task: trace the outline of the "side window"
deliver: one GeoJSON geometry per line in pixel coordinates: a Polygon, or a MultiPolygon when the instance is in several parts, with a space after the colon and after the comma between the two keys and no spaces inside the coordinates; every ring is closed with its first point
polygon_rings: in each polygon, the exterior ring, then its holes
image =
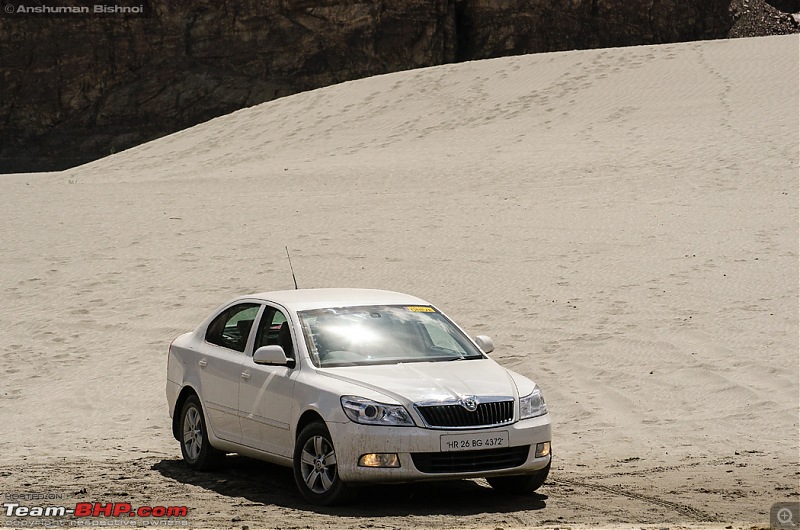
{"type": "Polygon", "coordinates": [[[260,307],[259,304],[247,303],[236,305],[228,309],[215,318],[208,327],[205,338],[208,342],[240,352],[244,352],[249,334],[256,316],[260,307]]]}
{"type": "Polygon", "coordinates": [[[290,325],[285,316],[281,311],[267,307],[263,315],[257,331],[254,350],[260,347],[270,345],[281,345],[288,358],[294,358],[293,346],[291,339],[290,325]]]}

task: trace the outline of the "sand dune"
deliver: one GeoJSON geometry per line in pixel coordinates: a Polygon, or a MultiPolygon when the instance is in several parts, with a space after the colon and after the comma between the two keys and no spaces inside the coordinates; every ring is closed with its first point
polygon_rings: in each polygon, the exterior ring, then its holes
{"type": "MultiPolygon", "coordinates": [[[[72,490],[85,481],[101,497],[108,469],[126,469],[131,495],[143,502],[160,495],[189,502],[201,491],[196,525],[230,526],[231,512],[253,527],[284,526],[300,516],[308,526],[347,526],[360,521],[404,527],[696,523],[766,524],[772,502],[798,499],[798,42],[789,36],[522,56],[416,70],[350,82],[249,108],[72,170],[54,174],[6,175],[0,210],[1,384],[0,491],[72,490]],[[415,511],[411,500],[405,516],[374,512],[314,513],[290,492],[276,498],[265,493],[249,508],[175,470],[179,449],[170,434],[163,389],[166,347],[174,336],[193,327],[222,301],[241,293],[292,287],[283,245],[289,245],[300,287],[355,286],[395,289],[430,299],[472,332],[493,335],[499,362],[537,380],[547,397],[554,423],[555,470],[536,506],[483,498],[460,486],[470,501],[490,503],[481,513],[415,511]]],[[[259,480],[240,471],[225,480],[259,480]]]]}

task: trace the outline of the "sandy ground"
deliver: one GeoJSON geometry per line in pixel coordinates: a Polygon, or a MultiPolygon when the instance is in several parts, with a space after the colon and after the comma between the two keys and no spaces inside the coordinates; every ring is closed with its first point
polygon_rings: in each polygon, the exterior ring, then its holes
{"type": "MultiPolygon", "coordinates": [[[[188,505],[191,526],[234,528],[431,528],[767,526],[772,502],[800,499],[798,455],[798,54],[800,37],[790,36],[523,56],[417,70],[347,83],[252,107],[64,173],[3,176],[0,216],[0,495],[50,493],[68,502],[129,502],[135,505],[188,505]],[[170,432],[164,394],[166,351],[171,338],[193,327],[221,302],[238,294],[292,287],[283,245],[289,245],[300,287],[357,286],[416,293],[441,307],[471,332],[493,335],[498,362],[537,380],[547,397],[554,425],[554,470],[542,490],[527,498],[503,498],[480,480],[370,488],[354,506],[326,510],[307,505],[296,493],[288,470],[235,457],[220,474],[188,472],[170,432]]],[[[26,520],[7,517],[0,525],[21,526],[26,520]]]]}

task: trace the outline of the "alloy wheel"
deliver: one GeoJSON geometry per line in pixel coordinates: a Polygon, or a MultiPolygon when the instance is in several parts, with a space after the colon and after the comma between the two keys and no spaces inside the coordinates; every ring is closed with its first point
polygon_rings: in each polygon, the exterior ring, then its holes
{"type": "Polygon", "coordinates": [[[203,440],[202,424],[199,411],[193,406],[186,411],[183,424],[183,441],[187,456],[192,460],[196,460],[199,456],[202,448],[203,440]]]}
{"type": "Polygon", "coordinates": [[[327,439],[322,436],[317,435],[308,439],[303,447],[301,455],[301,469],[302,477],[308,489],[315,493],[320,494],[326,493],[332,486],[336,477],[336,456],[332,445],[327,439]]]}

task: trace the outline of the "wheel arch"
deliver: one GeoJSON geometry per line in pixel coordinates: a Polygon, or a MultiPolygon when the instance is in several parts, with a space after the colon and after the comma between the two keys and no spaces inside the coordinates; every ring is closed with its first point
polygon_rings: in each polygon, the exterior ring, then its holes
{"type": "Polygon", "coordinates": [[[294,433],[294,437],[295,443],[299,435],[303,429],[312,423],[317,422],[322,422],[324,425],[325,421],[318,411],[312,409],[304,411],[298,420],[294,433]]]}
{"type": "MultiPolygon", "coordinates": [[[[192,395],[196,396],[200,399],[196,390],[188,385],[183,387],[175,403],[175,407],[173,411],[172,424],[172,434],[177,441],[181,441],[180,430],[181,412],[183,408],[185,401],[192,395]]],[[[202,400],[201,405],[202,407],[202,400]]]]}

